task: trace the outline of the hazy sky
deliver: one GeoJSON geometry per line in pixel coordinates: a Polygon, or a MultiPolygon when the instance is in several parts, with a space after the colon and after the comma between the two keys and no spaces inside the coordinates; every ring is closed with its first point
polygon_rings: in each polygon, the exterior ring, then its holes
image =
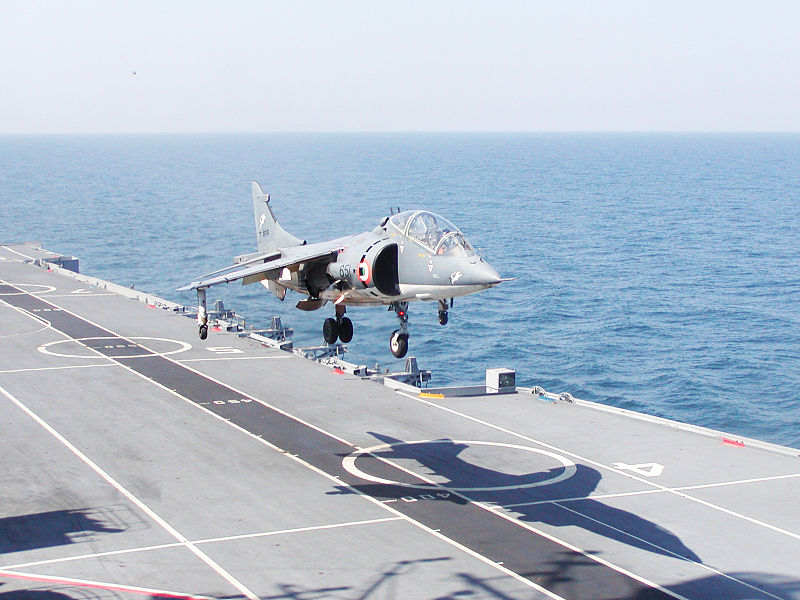
{"type": "Polygon", "coordinates": [[[756,1],[530,1],[302,2],[67,1],[0,0],[0,133],[55,132],[140,132],[509,130],[513,131],[800,130],[800,1],[756,1]]]}

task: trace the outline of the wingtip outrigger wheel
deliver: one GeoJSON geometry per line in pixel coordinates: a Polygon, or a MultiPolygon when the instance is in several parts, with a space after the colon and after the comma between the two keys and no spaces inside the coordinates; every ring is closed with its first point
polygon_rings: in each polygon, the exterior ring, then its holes
{"type": "Polygon", "coordinates": [[[199,328],[199,336],[201,340],[206,340],[208,333],[208,317],[206,305],[206,292],[205,288],[197,288],[198,308],[197,320],[199,328]]]}

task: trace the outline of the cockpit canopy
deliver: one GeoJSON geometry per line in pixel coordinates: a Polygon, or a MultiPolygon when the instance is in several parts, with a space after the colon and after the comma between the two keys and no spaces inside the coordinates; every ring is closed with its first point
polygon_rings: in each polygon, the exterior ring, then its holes
{"type": "Polygon", "coordinates": [[[462,257],[475,255],[473,248],[457,227],[441,216],[427,211],[406,211],[393,215],[389,220],[389,225],[403,234],[422,245],[433,254],[462,257]]]}

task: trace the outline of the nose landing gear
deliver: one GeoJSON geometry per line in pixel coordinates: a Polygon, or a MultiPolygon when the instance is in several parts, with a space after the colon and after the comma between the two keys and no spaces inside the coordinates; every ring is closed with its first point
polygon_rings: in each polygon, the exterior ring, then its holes
{"type": "Polygon", "coordinates": [[[393,355],[397,358],[402,358],[406,355],[408,348],[408,334],[402,334],[398,329],[392,332],[390,339],[390,349],[393,355]]]}
{"type": "Polygon", "coordinates": [[[392,353],[396,358],[402,358],[406,355],[408,348],[408,317],[407,312],[408,306],[408,302],[395,302],[390,305],[390,309],[394,309],[400,322],[400,329],[392,332],[389,345],[392,353]]]}
{"type": "MultiPolygon", "coordinates": [[[[439,324],[445,326],[448,322],[448,300],[439,300],[439,311],[438,316],[439,324]]],[[[449,303],[449,307],[452,307],[452,298],[449,303]]]]}
{"type": "Polygon", "coordinates": [[[349,318],[344,316],[346,311],[346,307],[342,305],[336,305],[336,318],[329,318],[324,321],[323,326],[323,335],[324,339],[327,344],[332,344],[336,343],[337,339],[346,344],[352,341],[354,330],[352,322],[349,318]]]}

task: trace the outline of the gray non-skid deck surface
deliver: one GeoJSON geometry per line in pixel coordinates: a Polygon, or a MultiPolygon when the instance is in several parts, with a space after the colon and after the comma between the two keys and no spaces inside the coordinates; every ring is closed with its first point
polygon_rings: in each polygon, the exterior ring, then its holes
{"type": "Polygon", "coordinates": [[[0,248],[0,469],[0,600],[22,590],[35,590],[47,600],[168,595],[271,598],[800,598],[800,459],[581,406],[543,402],[524,395],[462,399],[423,398],[391,391],[224,332],[213,332],[201,343],[192,321],[24,263],[30,248],[0,248]]]}

